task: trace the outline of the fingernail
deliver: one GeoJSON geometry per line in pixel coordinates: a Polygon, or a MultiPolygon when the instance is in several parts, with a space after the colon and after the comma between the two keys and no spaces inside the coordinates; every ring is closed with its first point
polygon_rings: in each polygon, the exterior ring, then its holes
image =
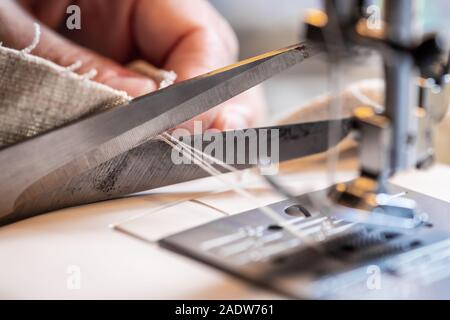
{"type": "Polygon", "coordinates": [[[130,96],[135,97],[141,96],[149,93],[156,90],[156,84],[151,80],[145,78],[133,77],[116,77],[106,80],[105,84],[115,89],[120,90],[127,92],[130,96]]]}
{"type": "Polygon", "coordinates": [[[248,106],[241,104],[231,104],[226,106],[226,112],[229,112],[234,114],[238,114],[245,118],[246,119],[251,119],[252,115],[251,107],[250,109],[248,106]]]}
{"type": "Polygon", "coordinates": [[[224,115],[223,116],[223,129],[226,130],[238,130],[248,128],[249,126],[248,120],[246,118],[239,114],[233,113],[228,113],[224,115]]]}

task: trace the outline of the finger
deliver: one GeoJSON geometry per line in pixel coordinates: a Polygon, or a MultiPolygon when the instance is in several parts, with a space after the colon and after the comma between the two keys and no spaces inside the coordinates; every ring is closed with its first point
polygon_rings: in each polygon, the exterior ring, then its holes
{"type": "MultiPolygon", "coordinates": [[[[182,0],[155,0],[153,1],[140,1],[137,10],[135,21],[135,28],[137,43],[145,57],[151,61],[155,61],[168,70],[174,70],[178,76],[177,81],[181,81],[210,71],[229,64],[236,60],[238,49],[237,41],[231,29],[224,19],[220,17],[211,5],[205,1],[197,0],[186,1],[182,0]]],[[[193,121],[202,121],[205,129],[210,127],[219,113],[221,106],[193,119],[193,121]]],[[[192,122],[182,125],[188,128],[192,126],[192,122]]]]}
{"type": "Polygon", "coordinates": [[[211,127],[221,130],[241,129],[258,126],[262,124],[266,115],[265,113],[266,107],[262,92],[261,86],[257,86],[223,104],[223,106],[219,111],[211,127]]]}
{"type": "MultiPolygon", "coordinates": [[[[76,72],[83,74],[95,69],[97,73],[93,80],[106,84],[116,89],[125,91],[132,96],[139,96],[156,89],[156,85],[153,81],[133,72],[129,71],[113,61],[75,44],[63,38],[45,26],[41,26],[41,37],[39,43],[32,53],[36,55],[52,61],[62,66],[68,66],[73,65],[77,61],[81,62],[81,66],[76,72]]],[[[13,48],[20,49],[27,47],[33,38],[34,29],[33,25],[35,21],[32,17],[14,3],[7,1],[0,6],[0,21],[1,25],[6,27],[1,29],[0,36],[5,45],[13,48]],[[10,14],[4,14],[5,10],[10,14]]]]}

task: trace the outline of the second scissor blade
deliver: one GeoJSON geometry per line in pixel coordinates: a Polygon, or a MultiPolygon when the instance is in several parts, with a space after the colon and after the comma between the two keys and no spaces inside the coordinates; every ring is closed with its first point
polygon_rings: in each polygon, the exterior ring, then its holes
{"type": "Polygon", "coordinates": [[[116,108],[52,131],[0,151],[0,167],[4,168],[1,178],[9,184],[8,178],[21,176],[21,172],[27,172],[25,180],[29,181],[50,173],[64,164],[73,161],[79,161],[78,171],[86,170],[93,167],[135,147],[163,132],[200,114],[300,62],[316,51],[302,43],[288,48],[271,52],[169,87],[134,100],[128,105],[116,108]]]}

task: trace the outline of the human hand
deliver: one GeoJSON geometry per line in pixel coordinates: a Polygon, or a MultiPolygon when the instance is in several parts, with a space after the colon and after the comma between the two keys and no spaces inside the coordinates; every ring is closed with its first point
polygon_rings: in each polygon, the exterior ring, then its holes
{"type": "MultiPolygon", "coordinates": [[[[127,92],[132,96],[139,96],[157,89],[158,84],[152,80],[127,69],[125,65],[136,59],[142,59],[163,69],[175,71],[181,81],[229,64],[236,60],[238,49],[237,42],[231,29],[224,19],[204,0],[80,0],[76,1],[64,0],[2,0],[0,4],[0,40],[7,46],[19,49],[28,46],[33,36],[33,24],[35,20],[43,26],[41,40],[33,53],[63,66],[68,66],[78,61],[82,61],[82,67],[76,72],[85,73],[95,68],[98,72],[93,80],[127,92]],[[77,4],[81,9],[81,30],[69,30],[65,27],[66,9],[71,4],[77,4]]],[[[202,121],[203,128],[232,129],[251,126],[260,120],[264,106],[263,100],[258,90],[251,90],[238,96],[217,108],[196,118],[202,121]]]]}

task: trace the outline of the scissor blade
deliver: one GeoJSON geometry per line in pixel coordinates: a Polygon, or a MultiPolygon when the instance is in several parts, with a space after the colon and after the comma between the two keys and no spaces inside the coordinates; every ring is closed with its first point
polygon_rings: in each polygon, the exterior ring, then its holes
{"type": "MultiPolygon", "coordinates": [[[[178,84],[134,100],[128,105],[110,110],[31,139],[5,149],[0,152],[0,178],[2,182],[0,202],[0,217],[7,215],[13,211],[15,200],[27,187],[66,164],[71,163],[70,170],[63,173],[58,179],[68,180],[142,144],[158,134],[198,115],[302,61],[316,51],[302,43],[288,48],[271,52],[178,84]]],[[[43,193],[48,186],[42,185],[43,193]]]]}
{"type": "MultiPolygon", "coordinates": [[[[28,216],[61,208],[115,198],[134,193],[192,180],[208,176],[208,173],[193,161],[174,162],[174,155],[179,156],[173,148],[161,140],[151,140],[139,146],[79,175],[63,181],[60,176],[67,171],[72,171],[71,164],[65,166],[33,184],[22,193],[16,202],[16,211],[12,214],[0,219],[0,225],[28,216]],[[41,185],[47,186],[45,192],[42,191],[41,185]]],[[[347,136],[351,128],[351,118],[342,120],[314,122],[272,127],[232,131],[221,133],[220,143],[216,146],[223,151],[222,156],[218,159],[238,169],[248,168],[259,162],[259,157],[269,155],[271,159],[285,161],[325,151],[331,146],[328,140],[330,128],[337,128],[333,143],[337,143],[347,136]],[[260,153],[261,147],[264,143],[269,153],[260,153]],[[278,137],[279,150],[272,148],[273,144],[278,137]],[[252,148],[256,144],[259,148],[256,154],[251,152],[252,148]],[[235,160],[240,159],[246,159],[243,163],[237,164],[235,160]],[[280,152],[275,158],[273,152],[280,152]],[[250,132],[256,138],[252,140],[250,132]]],[[[182,141],[209,155],[217,156],[217,147],[214,153],[210,155],[207,151],[213,140],[202,135],[196,135],[182,141]]],[[[216,166],[218,170],[224,172],[223,168],[216,166]]]]}

